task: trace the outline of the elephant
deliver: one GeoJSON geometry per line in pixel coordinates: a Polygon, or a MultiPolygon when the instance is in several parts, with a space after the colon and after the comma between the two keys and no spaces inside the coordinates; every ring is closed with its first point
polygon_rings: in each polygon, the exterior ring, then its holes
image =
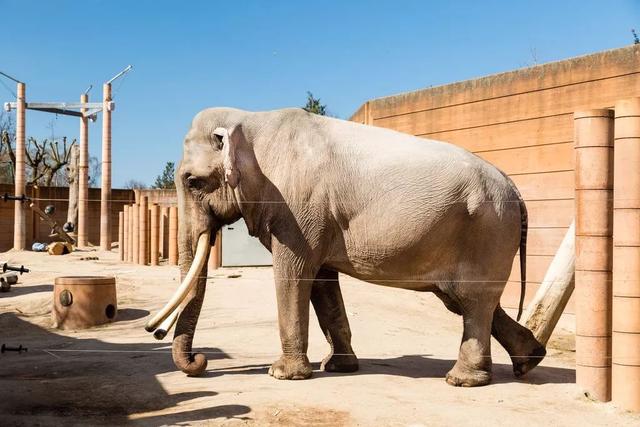
{"type": "Polygon", "coordinates": [[[481,386],[491,381],[491,335],[509,352],[516,377],[534,368],[546,354],[545,347],[536,340],[532,332],[508,316],[500,306],[500,297],[509,278],[516,252],[520,249],[521,283],[520,317],[526,277],[527,207],[513,182],[499,169],[463,148],[443,142],[420,138],[386,129],[328,117],[293,108],[262,112],[251,112],[230,108],[210,108],[197,113],[184,140],[183,157],[175,176],[179,215],[179,261],[183,282],[170,301],[145,327],[161,338],[176,323],[171,353],[176,367],[192,377],[204,373],[208,362],[203,354],[192,353],[192,343],[205,291],[207,255],[218,231],[223,226],[244,218],[250,235],[256,237],[272,254],[282,355],[270,367],[269,374],[278,379],[307,379],[313,372],[307,354],[310,304],[314,309],[330,349],[320,368],[330,372],[355,372],[360,366],[351,345],[351,333],[339,284],[340,273],[374,284],[422,292],[433,292],[449,310],[462,316],[464,328],[457,361],[446,375],[446,381],[453,386],[481,386]]]}

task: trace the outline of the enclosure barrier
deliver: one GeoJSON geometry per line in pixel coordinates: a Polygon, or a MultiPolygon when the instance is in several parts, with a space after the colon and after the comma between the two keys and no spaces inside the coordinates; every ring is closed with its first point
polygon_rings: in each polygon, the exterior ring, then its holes
{"type": "MultiPolygon", "coordinates": [[[[25,174],[25,159],[26,155],[25,140],[25,130],[26,88],[24,83],[18,82],[17,87],[16,124],[16,131],[15,142],[16,146],[15,153],[15,187],[14,194],[17,196],[25,195],[26,191],[25,174]]],[[[14,249],[19,250],[24,250],[26,245],[26,207],[24,202],[15,202],[14,225],[14,249]]]]}
{"type": "Polygon", "coordinates": [[[575,277],[576,307],[576,382],[593,397],[601,401],[611,401],[611,284],[612,266],[611,251],[613,228],[612,206],[613,190],[613,111],[605,109],[578,112],[574,113],[575,151],[575,215],[576,220],[575,239],[576,246],[575,277]]]}
{"type": "MultiPolygon", "coordinates": [[[[178,209],[174,206],[160,206],[156,203],[149,204],[147,196],[141,196],[139,204],[125,205],[119,215],[119,257],[120,261],[142,265],[158,266],[163,259],[170,265],[178,265],[178,209]]],[[[221,267],[222,256],[221,249],[221,234],[218,230],[215,244],[210,252],[208,263],[209,269],[215,269],[221,267]]]]}
{"type": "Polygon", "coordinates": [[[640,98],[618,101],[615,106],[614,212],[613,255],[613,312],[612,385],[612,399],[614,403],[628,410],[640,411],[640,98]]]}
{"type": "MultiPolygon", "coordinates": [[[[88,201],[89,197],[88,184],[89,153],[88,142],[88,137],[89,133],[88,126],[89,118],[86,116],[87,108],[81,108],[82,115],[80,119],[80,143],[79,172],[78,177],[79,181],[78,210],[77,237],[77,243],[78,247],[86,247],[88,244],[88,223],[87,218],[89,210],[88,201]]],[[[80,102],[84,104],[88,103],[88,93],[83,93],[80,98],[80,102]]]]}

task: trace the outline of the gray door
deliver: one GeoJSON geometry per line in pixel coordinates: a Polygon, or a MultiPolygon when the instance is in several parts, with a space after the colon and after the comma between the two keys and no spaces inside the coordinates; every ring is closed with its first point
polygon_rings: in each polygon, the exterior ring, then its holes
{"type": "Polygon", "coordinates": [[[240,220],[231,225],[222,227],[222,266],[268,266],[272,264],[272,257],[270,252],[260,243],[258,239],[249,235],[244,220],[240,220]]]}

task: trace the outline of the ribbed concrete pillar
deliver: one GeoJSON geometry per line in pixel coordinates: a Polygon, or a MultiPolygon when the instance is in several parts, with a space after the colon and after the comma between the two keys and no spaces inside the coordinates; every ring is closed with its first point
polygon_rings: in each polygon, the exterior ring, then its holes
{"type": "Polygon", "coordinates": [[[101,250],[110,250],[111,246],[111,221],[110,217],[111,213],[111,121],[111,112],[108,108],[108,105],[111,100],[111,84],[104,84],[103,86],[102,149],[102,169],[101,180],[102,184],[101,193],[101,207],[100,211],[101,215],[100,222],[100,246],[101,250]]]}
{"type": "Polygon", "coordinates": [[[123,254],[121,261],[128,262],[129,250],[129,227],[130,209],[130,205],[125,205],[123,213],[124,217],[124,221],[123,228],[124,232],[122,248],[123,254]]]}
{"type": "MultiPolygon", "coordinates": [[[[88,205],[88,178],[89,159],[88,138],[88,123],[89,121],[87,117],[81,117],[80,122],[80,142],[79,171],[78,180],[79,178],[78,212],[77,247],[86,247],[88,244],[88,214],[89,210],[88,205]]],[[[82,94],[80,98],[81,103],[88,103],[88,94],[82,94]]],[[[85,112],[88,110],[82,107],[81,112],[85,112]]]]}
{"type": "Polygon", "coordinates": [[[118,216],[119,220],[118,227],[118,243],[119,259],[120,261],[124,261],[124,212],[120,211],[118,216]]]}
{"type": "Polygon", "coordinates": [[[615,147],[614,232],[613,307],[612,398],[615,404],[631,411],[640,411],[640,97],[615,103],[615,147]]]}
{"type": "Polygon", "coordinates": [[[166,259],[168,256],[168,229],[169,221],[168,217],[169,213],[169,207],[163,206],[160,210],[160,230],[159,234],[160,238],[159,246],[160,256],[161,259],[166,259]]]}
{"type": "Polygon", "coordinates": [[[139,265],[139,257],[140,253],[139,248],[139,240],[140,233],[139,220],[140,216],[139,214],[140,208],[140,204],[134,204],[132,213],[133,221],[133,227],[132,242],[133,240],[132,249],[132,262],[139,265]]]}
{"type": "Polygon", "coordinates": [[[160,216],[160,210],[158,204],[153,204],[150,209],[151,218],[150,225],[151,232],[150,234],[151,238],[150,245],[150,265],[154,266],[158,266],[159,252],[159,238],[160,230],[159,226],[160,216]]]}
{"type": "Polygon", "coordinates": [[[178,265],[178,208],[172,206],[169,210],[169,265],[178,265]]]}
{"type": "Polygon", "coordinates": [[[209,258],[208,263],[208,268],[212,270],[220,268],[222,265],[222,250],[221,231],[219,230],[216,234],[216,238],[214,246],[211,249],[209,258]]]}
{"type": "MultiPolygon", "coordinates": [[[[25,158],[26,154],[25,147],[25,130],[26,88],[24,83],[17,83],[16,131],[16,136],[15,159],[16,163],[15,168],[14,192],[15,196],[26,195],[25,158]]],[[[16,201],[14,209],[14,242],[13,247],[17,250],[24,250],[26,246],[26,202],[16,201]]]]}
{"type": "Polygon", "coordinates": [[[128,232],[129,237],[127,243],[127,256],[126,261],[132,264],[133,260],[133,256],[134,226],[134,211],[133,209],[134,205],[129,205],[128,208],[129,213],[128,232]]]}
{"type": "Polygon", "coordinates": [[[576,382],[597,400],[608,402],[611,398],[611,297],[613,214],[612,204],[613,192],[613,144],[614,130],[613,111],[604,109],[578,112],[574,115],[575,138],[576,240],[575,290],[576,298],[576,382]]]}
{"type": "Polygon", "coordinates": [[[148,196],[144,196],[140,198],[139,215],[139,259],[138,263],[145,266],[148,262],[148,228],[147,224],[148,220],[148,196]]]}

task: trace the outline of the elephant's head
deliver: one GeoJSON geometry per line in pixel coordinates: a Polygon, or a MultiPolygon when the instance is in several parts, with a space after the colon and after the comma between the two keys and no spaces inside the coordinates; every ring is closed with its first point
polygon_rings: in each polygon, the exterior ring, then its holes
{"type": "Polygon", "coordinates": [[[177,319],[172,349],[173,358],[177,367],[189,375],[198,375],[205,371],[207,363],[204,354],[191,354],[194,333],[204,296],[207,272],[207,260],[210,248],[215,241],[216,233],[223,225],[233,223],[241,217],[234,190],[238,185],[240,178],[237,157],[239,146],[246,142],[241,125],[237,123],[229,127],[202,112],[195,119],[184,141],[183,158],[177,171],[175,179],[178,200],[179,222],[179,259],[182,283],[168,304],[153,318],[147,323],[146,329],[161,340],[177,319]]]}

